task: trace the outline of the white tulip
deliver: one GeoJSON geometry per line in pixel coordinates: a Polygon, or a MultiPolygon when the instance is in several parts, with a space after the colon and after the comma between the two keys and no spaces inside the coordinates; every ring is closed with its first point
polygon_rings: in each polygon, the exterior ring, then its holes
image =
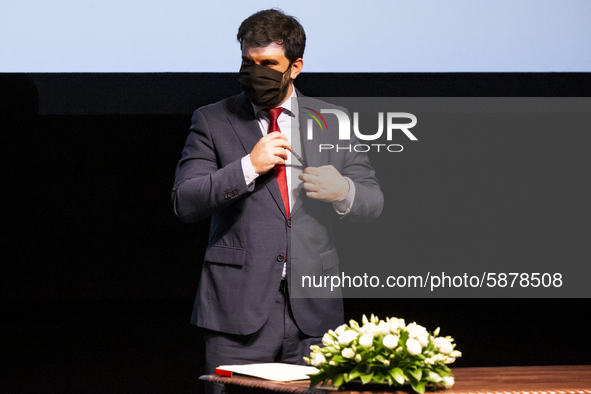
{"type": "Polygon", "coordinates": [[[444,378],[443,376],[443,383],[446,389],[448,389],[452,387],[454,385],[455,381],[453,377],[449,376],[445,376],[444,378]]]}
{"type": "Polygon", "coordinates": [[[399,323],[398,319],[394,318],[392,318],[390,322],[390,331],[395,334],[399,327],[399,323]]]}
{"type": "Polygon", "coordinates": [[[383,338],[383,345],[389,349],[393,349],[394,348],[398,345],[399,338],[400,337],[389,334],[383,338]]]}
{"type": "Polygon", "coordinates": [[[337,336],[342,334],[343,332],[344,334],[345,329],[347,326],[348,325],[344,324],[340,326],[335,330],[335,332],[337,336]]]}
{"type": "Polygon", "coordinates": [[[426,347],[428,344],[428,335],[426,334],[424,335],[419,335],[416,339],[418,340],[422,347],[426,347]]]}
{"type": "Polygon", "coordinates": [[[456,350],[455,350],[450,353],[450,357],[457,358],[457,357],[461,357],[461,352],[456,350]]]}
{"type": "Polygon", "coordinates": [[[383,364],[385,367],[389,367],[390,366],[390,362],[389,360],[385,360],[384,359],[383,364]]]}
{"type": "Polygon", "coordinates": [[[321,364],[326,362],[326,360],[322,353],[319,352],[314,354],[314,357],[312,361],[312,364],[316,367],[320,366],[321,364]]]}
{"type": "Polygon", "coordinates": [[[334,339],[327,333],[323,335],[322,342],[324,346],[329,346],[333,344],[334,344],[334,339]]]}
{"type": "Polygon", "coordinates": [[[357,338],[359,334],[356,331],[352,330],[346,330],[346,331],[337,337],[339,344],[347,346],[349,343],[357,338]]]}
{"type": "Polygon", "coordinates": [[[441,354],[437,354],[432,357],[436,362],[439,362],[444,361],[448,358],[445,355],[441,354]]]}
{"type": "Polygon", "coordinates": [[[455,358],[451,357],[447,357],[445,361],[445,364],[450,364],[454,362],[455,362],[455,358]]]}
{"type": "Polygon", "coordinates": [[[381,321],[377,327],[377,332],[378,330],[379,334],[385,335],[390,334],[390,327],[391,327],[390,323],[385,322],[381,321]]]}
{"type": "Polygon", "coordinates": [[[428,336],[428,333],[425,327],[419,325],[413,322],[406,327],[406,330],[409,334],[409,338],[416,338],[420,336],[428,336]]]}
{"type": "Polygon", "coordinates": [[[410,338],[406,342],[407,351],[412,355],[417,355],[421,353],[422,352],[422,348],[418,340],[410,338]]]}
{"type": "Polygon", "coordinates": [[[436,382],[441,382],[443,380],[441,376],[436,373],[432,371],[429,371],[429,377],[432,379],[436,382]]]}
{"type": "Polygon", "coordinates": [[[405,324],[405,320],[403,319],[398,319],[399,328],[404,329],[406,325],[405,324]]]}
{"type": "Polygon", "coordinates": [[[373,335],[371,334],[363,334],[359,339],[359,345],[363,347],[368,348],[372,346],[373,342],[373,335]]]}
{"type": "Polygon", "coordinates": [[[351,359],[355,357],[355,353],[352,349],[348,348],[344,348],[341,353],[344,358],[351,359]]]}
{"type": "Polygon", "coordinates": [[[453,351],[453,347],[450,342],[446,338],[438,337],[433,341],[434,346],[440,350],[440,352],[445,354],[449,354],[453,351]]]}
{"type": "Polygon", "coordinates": [[[378,332],[377,330],[377,326],[373,323],[367,323],[360,328],[360,332],[363,334],[368,334],[373,336],[377,336],[378,332]]]}
{"type": "Polygon", "coordinates": [[[362,361],[362,358],[360,354],[356,354],[354,360],[358,363],[362,361]]]}

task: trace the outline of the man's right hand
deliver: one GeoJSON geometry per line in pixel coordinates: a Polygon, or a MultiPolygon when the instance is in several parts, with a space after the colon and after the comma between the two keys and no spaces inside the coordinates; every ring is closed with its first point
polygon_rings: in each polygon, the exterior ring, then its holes
{"type": "Polygon", "coordinates": [[[261,175],[267,172],[277,164],[284,164],[287,157],[286,149],[291,150],[291,146],[286,137],[281,132],[271,132],[260,139],[250,153],[250,158],[253,168],[257,174],[261,175]]]}

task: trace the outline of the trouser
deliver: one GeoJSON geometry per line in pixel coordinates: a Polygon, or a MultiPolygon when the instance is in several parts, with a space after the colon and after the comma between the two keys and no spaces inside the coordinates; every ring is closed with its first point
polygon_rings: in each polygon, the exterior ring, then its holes
{"type": "Polygon", "coordinates": [[[289,296],[283,288],[276,293],[273,308],[267,321],[257,332],[247,335],[239,335],[229,334],[208,330],[204,330],[206,357],[206,374],[215,374],[215,368],[221,365],[279,362],[293,364],[306,365],[303,356],[310,356],[310,345],[321,345],[322,337],[309,337],[300,331],[294,320],[289,303],[289,296]]]}

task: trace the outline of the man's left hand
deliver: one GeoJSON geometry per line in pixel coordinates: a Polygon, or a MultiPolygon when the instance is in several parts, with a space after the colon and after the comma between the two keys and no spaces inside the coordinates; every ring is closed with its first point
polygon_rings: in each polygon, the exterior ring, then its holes
{"type": "Polygon", "coordinates": [[[333,165],[325,165],[318,167],[309,167],[305,168],[303,173],[299,175],[299,179],[303,181],[303,187],[308,197],[326,202],[333,202],[341,200],[345,198],[349,192],[349,183],[339,172],[333,165]]]}

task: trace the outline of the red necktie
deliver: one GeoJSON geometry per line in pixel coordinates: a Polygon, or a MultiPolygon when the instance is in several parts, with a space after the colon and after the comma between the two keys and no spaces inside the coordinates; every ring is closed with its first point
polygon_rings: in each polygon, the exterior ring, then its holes
{"type": "MultiPolygon", "coordinates": [[[[279,186],[280,192],[282,197],[286,215],[289,219],[290,212],[289,195],[289,191],[287,183],[286,170],[285,165],[275,165],[274,170],[279,186]]],[[[283,110],[283,107],[269,109],[270,117],[270,122],[269,133],[274,132],[281,132],[280,128],[277,121],[279,116],[283,110]]]]}

